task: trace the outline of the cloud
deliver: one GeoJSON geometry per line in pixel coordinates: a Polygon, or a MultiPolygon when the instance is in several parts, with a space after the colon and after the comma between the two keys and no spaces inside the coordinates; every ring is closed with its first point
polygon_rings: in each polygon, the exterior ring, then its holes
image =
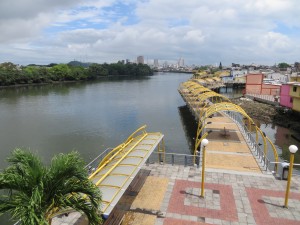
{"type": "Polygon", "coordinates": [[[294,0],[251,0],[247,1],[231,0],[208,1],[202,0],[177,1],[169,0],[149,0],[145,1],[125,0],[89,0],[43,1],[26,0],[19,2],[13,0],[14,9],[11,0],[2,0],[0,4],[0,28],[2,32],[0,39],[1,56],[0,54],[0,62],[9,60],[24,64],[33,63],[66,62],[75,58],[98,62],[111,62],[128,58],[134,60],[137,55],[144,55],[150,59],[157,58],[163,60],[175,61],[180,57],[184,57],[187,64],[213,64],[220,61],[225,65],[232,62],[243,63],[273,63],[278,60],[284,60],[290,62],[299,60],[299,54],[300,46],[298,38],[300,34],[300,4],[294,0]]]}
{"type": "Polygon", "coordinates": [[[290,51],[291,45],[292,47],[290,39],[286,36],[282,34],[273,32],[269,32],[264,35],[263,34],[259,40],[259,43],[260,47],[266,50],[277,52],[275,51],[290,51]]]}

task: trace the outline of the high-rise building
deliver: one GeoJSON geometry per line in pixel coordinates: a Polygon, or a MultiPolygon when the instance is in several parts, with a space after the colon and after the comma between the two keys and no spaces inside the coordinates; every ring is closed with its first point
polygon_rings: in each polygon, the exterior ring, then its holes
{"type": "Polygon", "coordinates": [[[144,56],[138,56],[137,59],[137,64],[144,64],[144,56]]]}
{"type": "Polygon", "coordinates": [[[154,67],[158,68],[159,66],[158,59],[154,59],[154,67]]]}
{"type": "Polygon", "coordinates": [[[178,61],[178,67],[184,67],[184,59],[181,57],[178,61]]]}
{"type": "Polygon", "coordinates": [[[168,62],[166,60],[163,65],[163,68],[167,68],[168,66],[168,62]]]}

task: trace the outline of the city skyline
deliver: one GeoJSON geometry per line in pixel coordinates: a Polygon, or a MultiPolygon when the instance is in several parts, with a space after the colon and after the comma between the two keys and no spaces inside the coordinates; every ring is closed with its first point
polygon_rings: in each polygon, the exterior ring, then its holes
{"type": "Polygon", "coordinates": [[[136,59],[139,54],[150,60],[159,59],[160,61],[177,62],[180,57],[184,58],[184,65],[213,65],[221,61],[225,66],[234,62],[242,64],[261,64],[272,65],[281,62],[293,63],[300,60],[300,44],[299,40],[300,34],[299,14],[300,4],[294,0],[261,0],[237,1],[222,0],[218,1],[191,0],[187,2],[179,2],[167,0],[151,0],[145,1],[123,0],[102,0],[50,1],[42,0],[38,2],[31,0],[25,2],[13,0],[2,0],[0,4],[0,27],[1,31],[0,42],[0,63],[9,61],[24,65],[32,63],[40,64],[55,63],[65,63],[75,59],[87,62],[116,62],[120,59],[136,59]]]}

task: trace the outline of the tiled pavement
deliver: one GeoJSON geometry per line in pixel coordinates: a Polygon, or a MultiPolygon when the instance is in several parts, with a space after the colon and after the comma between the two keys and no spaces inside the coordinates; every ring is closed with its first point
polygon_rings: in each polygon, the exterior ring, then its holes
{"type": "MultiPolygon", "coordinates": [[[[300,224],[300,177],[293,177],[289,201],[289,209],[283,208],[286,185],[286,181],[276,179],[271,175],[244,173],[225,171],[207,169],[205,175],[205,198],[197,197],[200,195],[201,181],[201,168],[167,165],[152,164],[145,165],[143,169],[151,170],[150,176],[170,179],[160,209],[160,217],[157,217],[155,225],[167,225],[188,224],[192,225],[211,224],[269,225],[283,224],[292,225],[300,224]]],[[[153,186],[154,189],[159,187],[153,186]]]]}

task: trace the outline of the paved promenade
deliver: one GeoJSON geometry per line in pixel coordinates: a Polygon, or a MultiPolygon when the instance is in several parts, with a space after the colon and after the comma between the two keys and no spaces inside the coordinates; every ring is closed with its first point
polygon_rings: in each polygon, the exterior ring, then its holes
{"type": "Polygon", "coordinates": [[[246,225],[276,225],[293,225],[300,224],[300,177],[293,177],[292,182],[288,209],[283,208],[286,185],[286,181],[282,180],[277,180],[271,175],[251,173],[226,171],[222,172],[211,169],[206,169],[205,184],[205,198],[199,197],[201,184],[201,168],[167,165],[151,164],[142,168],[151,171],[148,178],[153,182],[148,183],[146,182],[140,191],[131,205],[122,224],[130,224],[181,225],[227,224],[246,225]],[[139,219],[144,217],[144,221],[139,219]]]}
{"type": "MultiPolygon", "coordinates": [[[[150,172],[140,190],[137,194],[130,192],[126,192],[116,206],[117,210],[124,215],[121,225],[235,225],[300,225],[300,177],[293,176],[291,185],[289,203],[289,208],[283,208],[286,185],[287,181],[275,179],[272,175],[253,172],[234,172],[230,170],[219,170],[207,168],[205,174],[205,198],[200,198],[201,176],[201,168],[180,166],[167,164],[163,165],[157,164],[143,165],[142,172],[148,171],[150,172]]],[[[66,225],[72,224],[79,225],[87,225],[89,221],[78,213],[70,213],[68,217],[62,216],[53,220],[53,224],[66,225]]]]}

